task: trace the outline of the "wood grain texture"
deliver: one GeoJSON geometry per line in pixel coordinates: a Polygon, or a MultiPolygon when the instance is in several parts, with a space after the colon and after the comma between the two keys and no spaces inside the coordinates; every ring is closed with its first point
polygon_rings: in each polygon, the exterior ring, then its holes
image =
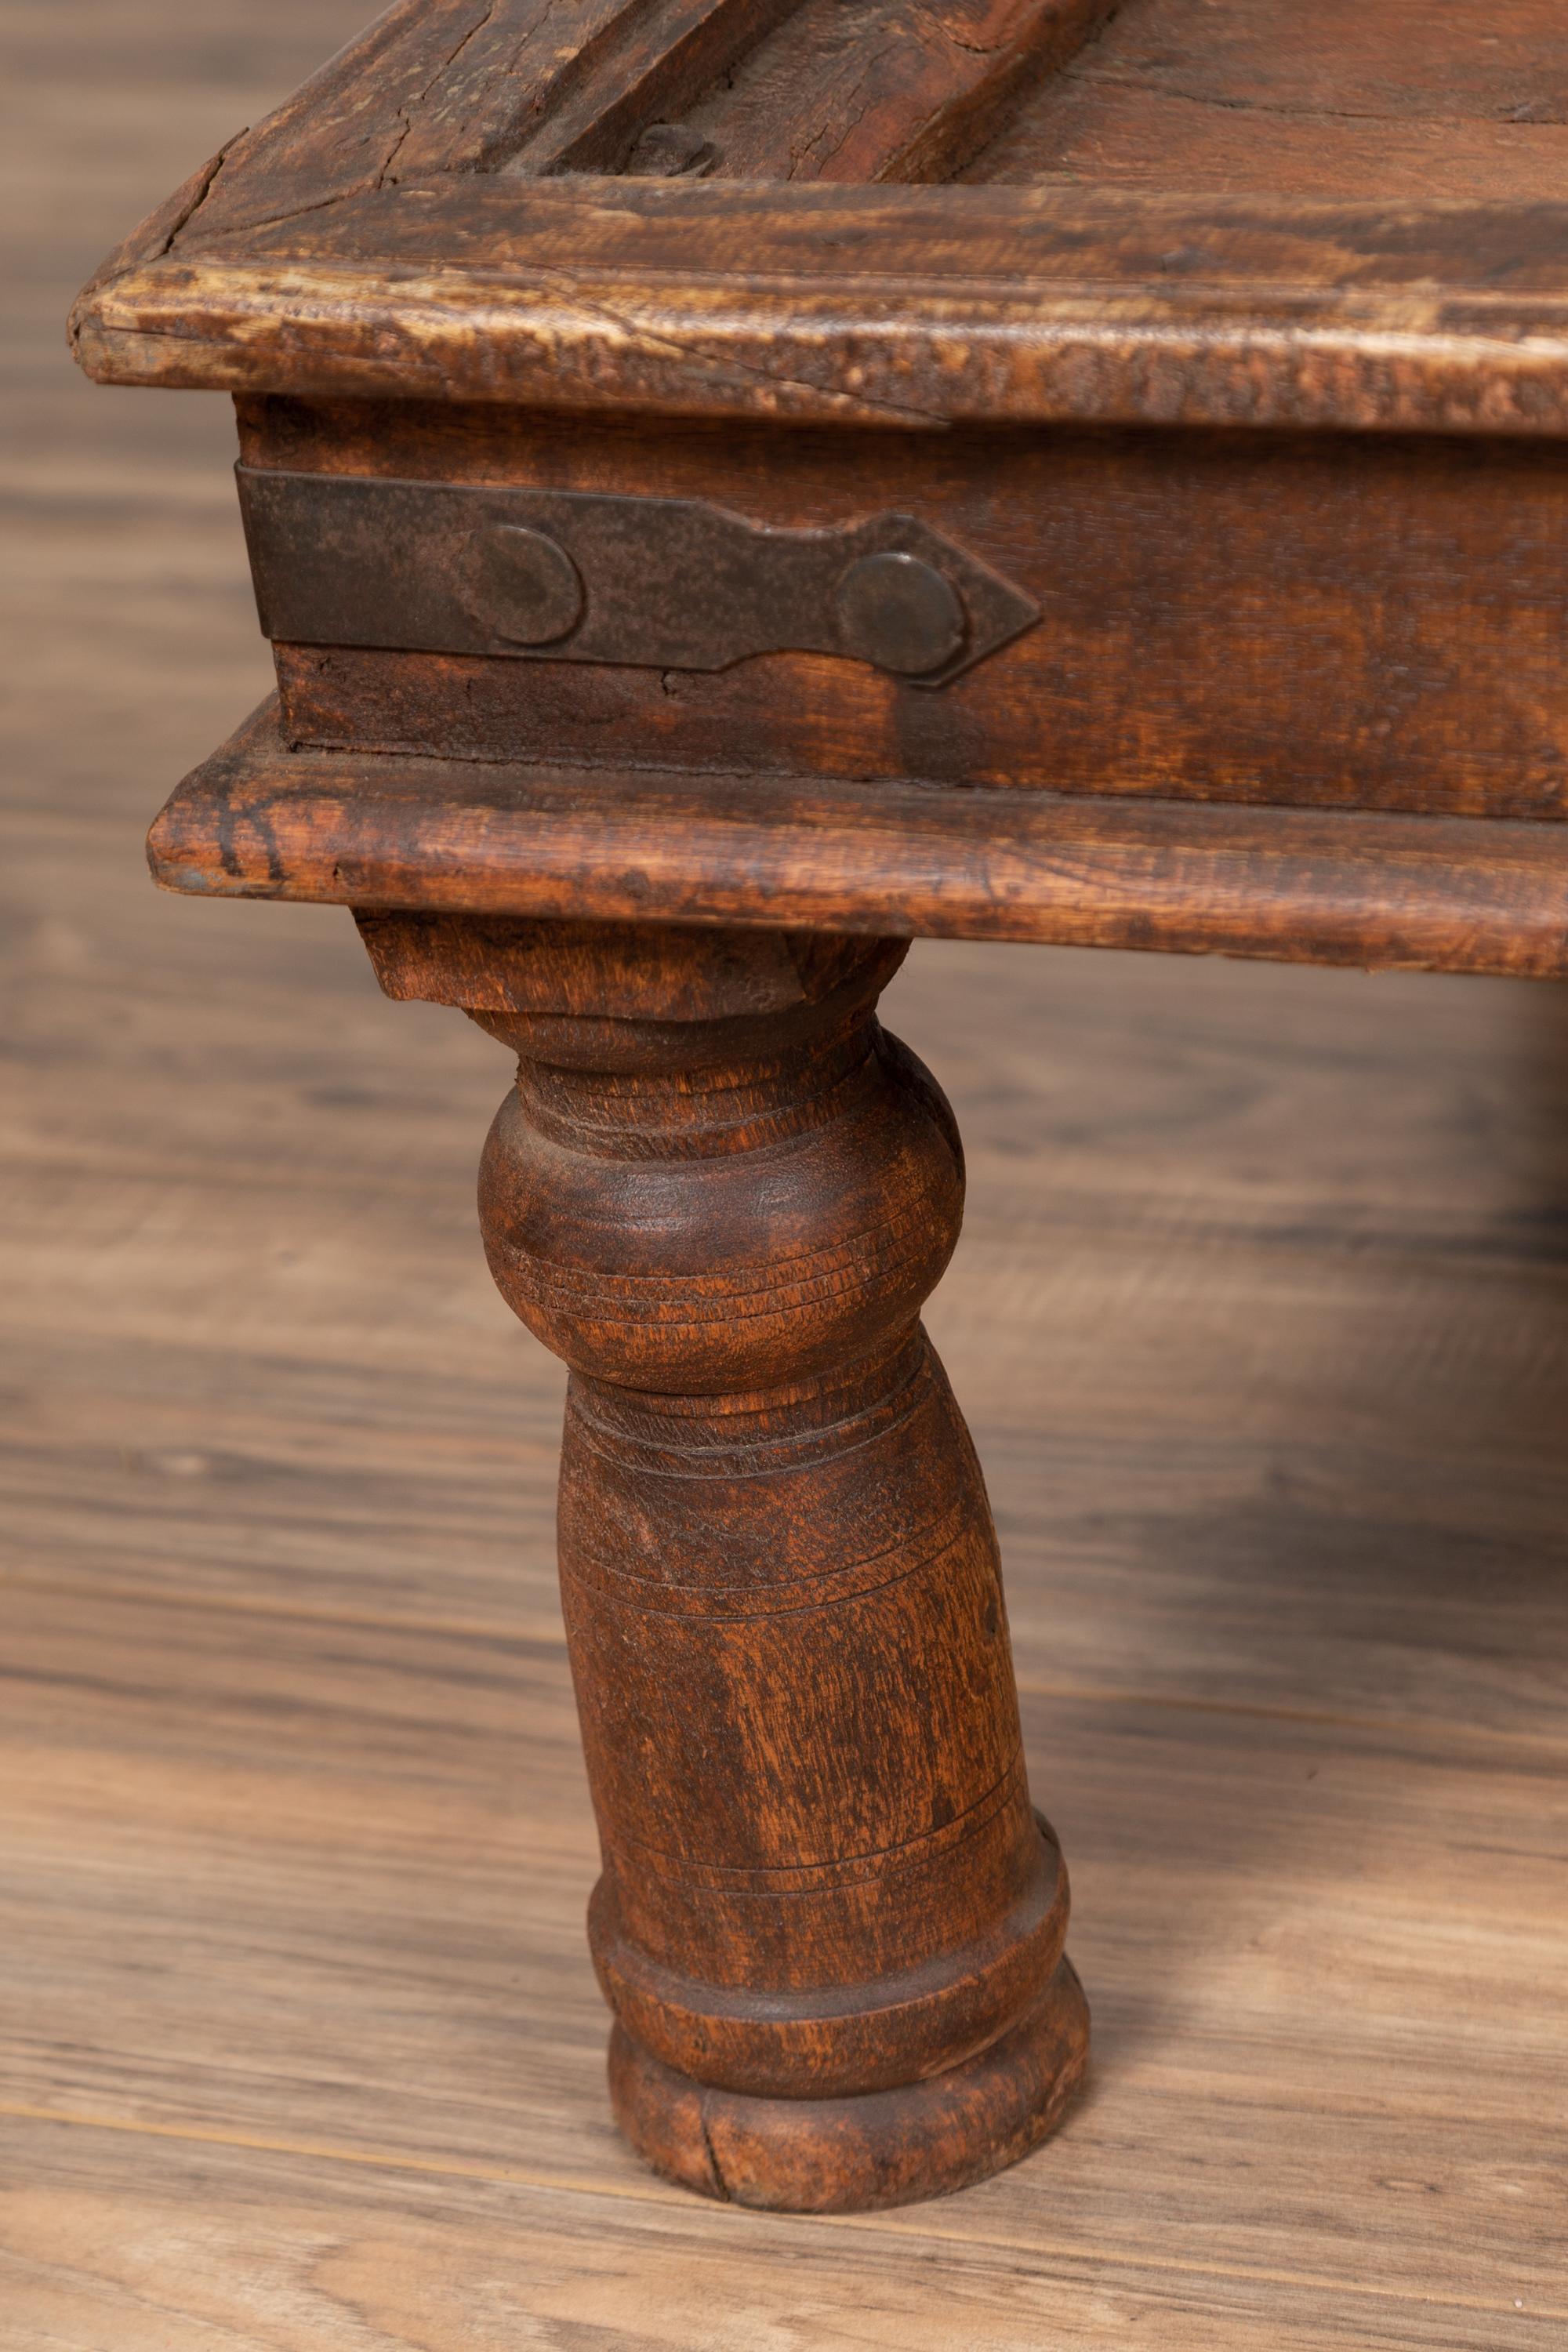
{"type": "Polygon", "coordinates": [[[550,0],[398,0],[256,127],[230,143],[199,200],[204,230],[228,238],[288,215],[304,203],[321,208],[429,173],[488,169],[520,139],[559,94],[579,82],[625,13],[620,0],[580,0],[566,13],[550,0]]]}
{"type": "MultiPolygon", "coordinates": [[[[588,7],[586,35],[574,31],[572,46],[563,46],[559,10],[543,10],[534,39],[521,46],[503,24],[500,29],[507,87],[513,92],[511,122],[503,136],[482,147],[468,168],[500,167],[510,173],[617,171],[649,125],[681,110],[796,5],[796,0],[664,0],[629,10],[621,4],[588,7]]],[[[494,107],[493,86],[486,73],[486,51],[495,40],[493,24],[465,62],[488,110],[494,107]]],[[[416,133],[397,162],[412,176],[441,165],[416,133]]]]}
{"type": "Polygon", "coordinates": [[[1568,157],[1568,48],[1562,13],[1550,0],[1528,0],[1501,13],[1483,0],[1450,0],[1440,9],[1338,0],[1303,9],[1264,0],[1211,0],[1195,10],[1184,0],[1129,0],[1091,52],[1033,91],[973,170],[986,181],[1028,178],[1313,198],[1357,192],[1364,195],[1529,201],[1558,193],[1568,157]]]}
{"type": "Polygon", "coordinates": [[[170,798],[149,839],[153,878],[176,892],[438,911],[795,927],[1276,957],[1287,960],[1563,976],[1568,962],[1568,838],[1558,826],[1068,799],[1039,793],[972,792],[945,797],[914,785],[826,787],[818,781],[519,767],[476,761],[286,751],[269,704],[170,798]]]}
{"type": "Polygon", "coordinates": [[[288,471],[703,500],[764,527],[836,529],[880,514],[914,513],[1037,605],[1039,620],[938,690],[827,653],[762,656],[711,671],[281,645],[277,658],[289,740],[303,745],[517,761],[1007,788],[1557,820],[1564,811],[1568,706],[1559,641],[1568,582],[1568,458],[1554,448],[1510,443],[1244,435],[958,433],[923,437],[598,422],[415,401],[367,404],[244,401],[239,420],[246,464],[288,471]]]}
{"type": "Polygon", "coordinates": [[[578,2184],[542,2187],[515,2172],[374,2160],[357,2166],[265,2147],[140,2137],[134,2178],[127,2178],[125,2140],[110,2126],[70,2127],[31,2120],[10,2125],[19,2179],[0,2207],[0,2247],[25,2290],[16,2322],[18,2352],[112,2341],[127,2352],[214,2352],[238,2345],[294,2352],[424,2352],[449,2342],[455,2301],[479,2338],[567,2352],[605,2332],[637,2352],[762,2336],[785,2352],[946,2351],[956,2335],[988,2352],[1032,2352],[1046,2327],[1058,2346],[1106,2346],[1142,2329],[1184,2352],[1315,2352],[1338,2342],[1374,2352],[1489,2352],[1500,2339],[1540,2352],[1555,2345],[1558,2312],[1503,2293],[1490,2300],[1431,2294],[1426,2305],[1337,2276],[1300,2284],[1268,2269],[1193,2262],[1182,2274],[1153,2277],[1137,2263],[1039,2226],[1028,2239],[919,2236],[897,2217],[824,2221],[682,2210],[675,2195],[615,2202],[578,2184]]]}
{"type": "Polygon", "coordinates": [[[403,184],[252,231],[243,245],[186,233],[165,258],[96,283],[73,317],[78,359],[98,381],[321,395],[413,394],[541,406],[942,427],[957,421],[1153,423],[1562,436],[1568,417],[1564,210],[1558,203],[1400,205],[1032,187],[837,187],[612,180],[504,185],[493,178],[403,184]]]}
{"type": "Polygon", "coordinates": [[[336,394],[405,392],[550,405],[941,425],[957,419],[1152,422],[1563,435],[1565,415],[1558,41],[1548,0],[1493,36],[1489,12],[1331,7],[1301,30],[1286,6],[1125,6],[1099,41],[1100,6],[1015,0],[737,8],[721,0],[581,0],[565,15],[549,0],[405,0],[254,132],[245,133],[97,275],[73,327],[81,362],[103,380],[336,394]],[[576,178],[545,191],[536,174],[619,166],[662,115],[689,107],[676,164],[742,175],[728,185],[576,178]],[[897,193],[878,181],[942,178],[999,131],[971,186],[897,193]],[[1009,131],[1001,117],[1031,79],[1037,90],[1009,131]],[[1278,168],[1295,130],[1298,168],[1278,168]]]}
{"type": "Polygon", "coordinates": [[[519,1055],[517,1083],[494,1120],[480,1168],[480,1223],[491,1272],[510,1307],[571,1370],[558,1510],[563,1602],[605,1867],[589,1908],[595,1965],[616,2017],[609,2076],[621,2128],[660,2173],[708,2196],[752,2207],[830,2212],[894,2206],[970,2183],[1026,2155],[1058,2120],[1085,2071],[1088,2012],[1064,1951],[1068,1887],[1058,1844],[1030,1808],[994,1530],[973,1447],[917,1318],[958,1236],[963,1166],[950,1108],[923,1067],[876,1023],[875,1002],[903,957],[901,942],[580,925],[495,925],[378,914],[360,926],[387,992],[459,1006],[519,1055]]]}
{"type": "MultiPolygon", "coordinates": [[[[439,1015],[375,1008],[356,948],[300,908],[171,909],[136,888],[133,804],[169,754],[163,696],[140,722],[137,778],[93,818],[81,793],[34,819],[53,929],[37,940],[9,1137],[11,1301],[38,1384],[7,1473],[9,1727],[7,2015],[42,2032],[5,2045],[7,2097],[127,2128],[7,2124],[9,2320],[23,2345],[285,2343],[438,2347],[483,2330],[550,2345],[589,2325],[679,2347],[773,2326],[786,2342],[1115,2343],[1135,2321],[1179,2347],[1554,2345],[1558,2150],[1538,2095],[1559,2042],[1561,1748],[1563,1050],[1557,991],[934,949],[898,984],[901,1012],[964,1106],[976,1210],[937,1328],[974,1408],[1007,1538],[1028,1755],[1069,1835],[1101,2050],[1097,2091],[1050,2158],[880,2236],[649,2207],[601,2125],[600,2005],[579,1944],[595,1852],[542,1522],[557,1384],[489,1290],[462,1205],[500,1056],[439,1015]],[[72,960],[84,873],[104,916],[72,960]],[[134,1014],[106,1033],[106,991],[134,1014]]],[[[216,655],[251,661],[237,597],[216,655]]]]}
{"type": "Polygon", "coordinates": [[[801,183],[941,182],[968,162],[991,138],[1026,80],[1047,75],[1080,47],[1108,13],[1114,0],[805,0],[772,36],[759,41],[685,119],[714,146],[713,177],[801,183]]]}
{"type": "MultiPolygon", "coordinates": [[[[1547,2345],[1561,2319],[1556,2119],[1520,2123],[1561,2030],[1554,1838],[1562,1759],[1519,1747],[1458,1766],[1440,1730],[1375,1735],[1063,1698],[1026,1712],[1031,1749],[1067,1759],[1100,1916],[1090,1946],[1117,1988],[1095,2093],[1050,2156],[879,2236],[772,2236],[780,2224],[741,2213],[692,2237],[611,2140],[583,2124],[599,2098],[597,1996],[573,1953],[593,1843],[575,1777],[564,1666],[507,1645],[361,1632],[333,1652],[308,1623],[204,1624],[204,1612],[110,1608],[90,1643],[45,1595],[8,1602],[16,1675],[5,1743],[26,1799],[12,1817],[5,1908],[50,1924],[49,2032],[7,2039],[7,2107],[67,2118],[66,2145],[5,2208],[24,2317],[42,2326],[60,2268],[156,2275],[172,2307],[196,2282],[135,2189],[170,2161],[206,2185],[205,2213],[248,2170],[250,2221],[270,2248],[249,2326],[348,2327],[318,2303],[296,2321],[283,2281],[324,2259],[294,2200],[347,2215],[363,2195],[383,2197],[380,2325],[442,2346],[485,2321],[499,2261],[510,2263],[494,2324],[551,2325],[558,2213],[600,2242],[574,2310],[614,2326],[619,2276],[636,2280],[645,2228],[675,2230],[670,2262],[640,2280],[656,2341],[704,2342],[693,2294],[721,2259],[738,2312],[774,2309],[782,2264],[812,2254],[819,2302],[799,2334],[896,2327],[902,2305],[882,2265],[918,2264],[931,2317],[1012,2348],[1059,2314],[1069,2340],[1111,2343],[1127,2323],[1126,2295],[1183,2344],[1339,2341],[1489,2352],[1503,2325],[1547,2345]],[[424,2228],[459,2229],[470,2215],[491,2259],[447,2270],[443,2315],[425,2312],[424,2228]],[[68,2186],[85,2160],[127,2200],[117,2219],[77,2237],[68,2186]],[[517,2035],[518,1992],[554,2021],[548,2048],[517,2035]],[[309,1769],[287,1769],[275,1733],[283,1704],[309,1769]],[[520,1791],[538,1772],[563,1795],[547,1819],[520,1791]],[[1442,1885],[1455,1907],[1436,1937],[1429,1903],[1442,1885]],[[518,1842],[530,1856],[527,1906],[516,1902],[518,1842]],[[119,2147],[92,2146],[93,2121],[123,2126],[119,2147]],[[1167,1961],[1158,1987],[1146,1975],[1152,1936],[1167,1961]],[[193,1954],[210,1993],[190,2000],[193,1954]]],[[[242,2292],[237,2244],[206,2273],[207,2320],[242,2292]]]]}
{"type": "Polygon", "coordinates": [[[584,2172],[559,2165],[600,2115],[600,2010],[579,1946],[593,1857],[543,1524],[559,1401],[553,1370],[489,1291],[466,1202],[472,1135],[497,1090],[495,1049],[436,1012],[380,1006],[350,929],[297,908],[160,902],[138,878],[146,810],[266,683],[224,471],[228,427],[196,404],[103,401],[58,376],[55,314],[112,228],[257,108],[256,79],[285,89],[357,10],[135,4],[77,9],[57,101],[61,12],[34,9],[16,140],[38,273],[16,291],[7,394],[8,643],[26,688],[7,713],[5,1271],[18,1372],[5,1392],[7,1899],[5,2094],[5,2328],[24,2352],[441,2352],[479,2344],[999,2347],[1155,2341],[1181,2352],[1484,2352],[1561,2343],[1558,2054],[1564,1357],[1561,1242],[1568,1040],[1556,989],[960,947],[915,950],[894,1013],[954,1095],[971,1145],[969,1228],[932,1328],[969,1401],[1005,1535],[1028,1753],[1073,1847],[1081,1958],[1096,1987],[1099,2079],[1059,2153],[941,2208],[866,2222],[780,2222],[647,2193],[606,2127],[584,2172]]]}

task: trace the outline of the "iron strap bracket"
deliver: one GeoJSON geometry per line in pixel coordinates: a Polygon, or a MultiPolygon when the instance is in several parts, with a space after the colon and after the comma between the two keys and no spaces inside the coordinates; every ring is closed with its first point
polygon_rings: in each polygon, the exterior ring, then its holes
{"type": "Polygon", "coordinates": [[[273,641],[626,665],[710,672],[769,651],[816,652],[862,660],[915,685],[941,688],[1039,619],[1036,603],[929,524],[894,512],[833,528],[796,530],[759,525],[706,501],[410,481],[240,467],[237,469],[262,629],[273,641]]]}

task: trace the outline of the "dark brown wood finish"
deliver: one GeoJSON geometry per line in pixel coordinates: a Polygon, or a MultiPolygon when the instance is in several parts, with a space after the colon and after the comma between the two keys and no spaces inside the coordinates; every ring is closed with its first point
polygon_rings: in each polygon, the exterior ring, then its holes
{"type": "Polygon", "coordinates": [[[79,307],[75,331],[83,363],[107,380],[358,394],[380,392],[717,415],[877,419],[917,427],[994,417],[1562,434],[1568,413],[1568,267],[1561,164],[1560,33],[1552,0],[1533,0],[1499,32],[1479,2],[1418,16],[1394,5],[1298,12],[1273,0],[1131,0],[1111,15],[1089,0],[954,0],[936,9],[877,0],[732,9],[721,0],[669,0],[629,14],[612,0],[405,0],[259,129],[233,142],[107,262],[79,307]],[[668,151],[668,168],[742,173],[739,185],[540,180],[568,162],[611,166],[689,100],[690,140],[668,151]],[[866,183],[942,176],[990,132],[970,187],[929,193],[866,183]],[[1114,116],[1125,99],[1146,110],[1118,147],[1114,116]]]}
{"type": "Polygon", "coordinates": [[[72,334],[79,361],[100,381],[184,388],[467,399],[555,408],[871,424],[924,432],[963,421],[1078,422],[1563,436],[1568,423],[1568,206],[1551,191],[1528,203],[1319,200],[1134,192],[1112,186],[837,187],[618,180],[515,184],[495,175],[349,189],[319,209],[285,194],[252,228],[208,224],[202,175],[108,264],[76,309],[72,334]]]}
{"type": "Polygon", "coordinates": [[[646,427],[412,401],[328,405],[281,400],[241,403],[241,446],[249,466],[706,499],[764,524],[818,527],[908,508],[1036,601],[1040,622],[937,692],[828,655],[767,655],[711,673],[280,645],[277,657],[289,740],[305,746],[773,774],[1507,817],[1561,817],[1568,772],[1568,683],[1562,656],[1568,584],[1568,446],[1464,440],[1352,441],[1235,434],[980,432],[933,436],[646,427]]]}
{"type": "Polygon", "coordinates": [[[512,1308],[572,1370],[559,1504],[566,1626],[605,1866],[590,1911],[595,1962],[615,2013],[611,2085],[623,2128],[660,2170],[709,2195],[752,2205],[824,2211],[897,2204],[985,2176],[1030,2148],[1053,2124],[1084,2068],[1088,2013],[1063,1950],[1068,1895],[1058,1847],[1030,1811],[994,1538],[974,1453],[917,1316],[958,1237],[963,1165],[950,1110],[926,1071],[876,1023],[875,999],[903,957],[902,943],[789,934],[492,923],[419,915],[361,914],[361,930],[386,992],[459,1005],[520,1055],[518,1083],[493,1126],[480,1177],[481,1222],[492,1273],[512,1308]]]}
{"type": "Polygon", "coordinates": [[[483,1225],[502,1293],[572,1370],[560,1529],[574,1664],[605,1861],[591,1934],[616,2024],[612,2095],[629,2137],[673,2178],[736,2201],[832,2211],[902,2201],[1005,2165],[1048,2129],[1081,2071],[1088,2020],[1062,1953],[1067,1882],[1025,1794],[993,1533],[973,1453],[917,1321],[957,1233],[962,1161],[946,1107],[873,1012],[906,935],[931,931],[1550,975],[1568,970],[1562,629],[1568,415],[1568,206],[1560,200],[1560,37],[1535,0],[1494,36],[1479,8],[1292,11],[1282,0],[404,0],[266,123],[237,139],[105,264],[75,313],[77,355],[100,379],[237,391],[247,464],[300,474],[710,502],[759,530],[834,532],[904,515],[1004,581],[1033,621],[956,671],[876,660],[826,627],[712,670],[552,656],[563,635],[410,636],[364,626],[353,579],[275,648],[280,700],[177,793],[153,833],[153,871],[173,888],[349,903],[388,992],[460,1006],[521,1057],[484,1162],[483,1225]]]}
{"type": "Polygon", "coordinates": [[[759,41],[687,117],[710,142],[712,177],[790,182],[937,182],[952,174],[984,145],[1026,83],[1072,56],[1115,6],[1115,0],[803,0],[771,36],[759,41]]]}
{"type": "Polygon", "coordinates": [[[1315,199],[1356,191],[1368,197],[1530,201],[1562,191],[1568,170],[1568,22],[1554,0],[1443,0],[1440,7],[1335,0],[1283,7],[1258,0],[1131,0],[1090,51],[1035,89],[974,169],[985,181],[1080,182],[1315,199]]]}
{"type": "Polygon", "coordinates": [[[153,877],[165,888],[194,894],[517,916],[828,928],[853,932],[1143,948],[1310,962],[1568,977],[1568,828],[1498,821],[1211,806],[1011,792],[942,793],[916,783],[866,785],[795,778],[509,763],[288,750],[271,702],[172,795],[148,843],[153,877]]]}

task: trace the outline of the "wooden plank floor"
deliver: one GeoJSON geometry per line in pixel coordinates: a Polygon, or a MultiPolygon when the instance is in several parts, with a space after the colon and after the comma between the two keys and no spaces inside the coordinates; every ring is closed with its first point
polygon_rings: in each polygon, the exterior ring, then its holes
{"type": "Polygon", "coordinates": [[[1073,1863],[1076,1955],[1097,2017],[1092,2089],[1056,2142],[1008,2176],[942,2203],[868,2220],[794,2222],[699,2205],[643,2173],[609,2131],[601,2082],[604,2023],[581,1929],[595,1859],[552,1587],[548,1519],[561,1380],[491,1292],[474,1234],[472,1167],[506,1062],[458,1018],[381,1003],[344,917],[158,899],[143,882],[139,838],[163,792],[265,689],[216,402],[94,392],[67,372],[58,329],[73,285],[131,219],[353,27],[367,0],[10,0],[0,13],[6,196],[30,231],[4,307],[6,712],[0,1363],[0,2341],[8,2352],[791,2352],[824,2347],[1546,2352],[1568,2336],[1568,994],[1530,986],[957,948],[918,950],[888,1010],[952,1092],[972,1152],[967,1238],[930,1318],[980,1439],[1005,1538],[1032,1775],[1073,1863]]]}

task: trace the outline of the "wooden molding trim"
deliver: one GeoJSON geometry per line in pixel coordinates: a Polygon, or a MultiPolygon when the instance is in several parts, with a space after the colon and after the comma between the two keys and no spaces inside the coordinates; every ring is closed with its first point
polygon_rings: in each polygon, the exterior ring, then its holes
{"type": "Polygon", "coordinates": [[[1568,434],[1568,205],[1310,205],[1023,186],[787,186],[580,178],[538,183],[492,176],[398,184],[246,231],[199,235],[200,193],[184,230],[133,239],[79,300],[71,328],[79,360],[97,381],[175,387],[385,396],[939,427],[962,421],[1085,422],[1540,435],[1568,434]]]}
{"type": "Polygon", "coordinates": [[[148,849],[154,879],[168,890],[405,909],[830,929],[882,935],[990,939],[1543,977],[1568,977],[1568,825],[943,789],[914,782],[869,785],[648,771],[593,771],[287,750],[272,700],[177,789],[153,828],[148,849]]]}

